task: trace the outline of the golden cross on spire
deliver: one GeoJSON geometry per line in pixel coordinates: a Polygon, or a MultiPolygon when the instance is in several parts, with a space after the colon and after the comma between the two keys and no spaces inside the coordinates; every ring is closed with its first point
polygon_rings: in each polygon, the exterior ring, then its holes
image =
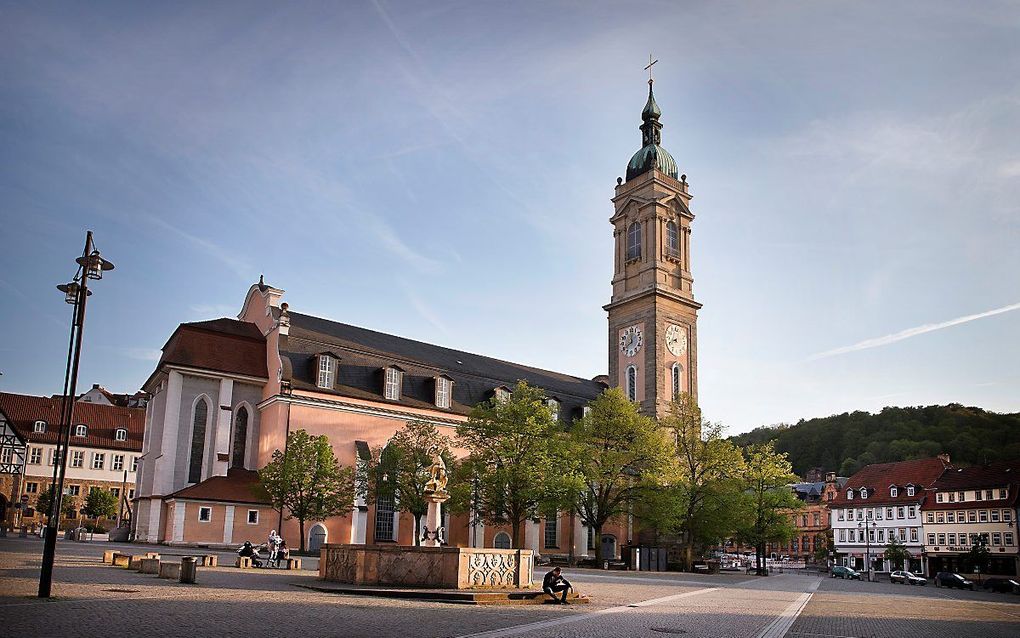
{"type": "Polygon", "coordinates": [[[649,72],[649,82],[650,86],[653,82],[652,71],[652,66],[659,61],[657,59],[653,60],[652,56],[653,55],[649,54],[649,64],[643,68],[649,72]]]}

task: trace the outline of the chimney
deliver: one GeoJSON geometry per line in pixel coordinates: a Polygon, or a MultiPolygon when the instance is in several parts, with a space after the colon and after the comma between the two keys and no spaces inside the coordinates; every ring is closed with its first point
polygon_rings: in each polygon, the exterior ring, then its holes
{"type": "Polygon", "coordinates": [[[938,459],[942,461],[944,465],[949,466],[951,465],[951,462],[949,453],[942,453],[937,456],[938,459]]]}
{"type": "Polygon", "coordinates": [[[100,387],[101,386],[97,383],[95,383],[92,385],[92,389],[99,389],[100,387]]]}

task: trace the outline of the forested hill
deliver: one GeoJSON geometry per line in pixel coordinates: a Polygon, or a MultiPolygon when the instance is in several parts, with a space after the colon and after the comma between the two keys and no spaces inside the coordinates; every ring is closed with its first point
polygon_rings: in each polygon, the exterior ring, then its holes
{"type": "Polygon", "coordinates": [[[796,424],[762,427],[730,438],[740,446],[774,440],[779,451],[787,452],[797,474],[803,476],[805,471],[817,467],[849,476],[867,464],[930,457],[948,451],[953,463],[967,465],[1002,459],[1020,459],[1020,413],[999,414],[957,404],[942,406],[912,407],[888,407],[876,414],[860,411],[801,421],[796,424]]]}

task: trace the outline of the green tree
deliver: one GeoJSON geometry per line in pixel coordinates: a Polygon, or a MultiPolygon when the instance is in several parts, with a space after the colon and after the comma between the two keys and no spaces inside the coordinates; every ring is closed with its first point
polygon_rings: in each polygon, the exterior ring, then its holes
{"type": "Polygon", "coordinates": [[[86,498],[84,508],[86,515],[92,518],[98,518],[102,517],[111,518],[116,515],[117,511],[118,500],[110,491],[103,489],[92,489],[86,498]]]}
{"type": "Polygon", "coordinates": [[[910,559],[910,554],[906,547],[893,536],[887,545],[884,551],[884,558],[889,561],[898,570],[903,569],[904,563],[910,559]]]}
{"type": "Polygon", "coordinates": [[[974,573],[987,573],[990,555],[986,542],[982,536],[979,541],[972,546],[965,556],[965,561],[974,573]]]}
{"type": "Polygon", "coordinates": [[[258,472],[261,485],[258,490],[264,489],[274,507],[284,513],[286,519],[298,518],[299,523],[301,552],[305,551],[305,522],[309,520],[323,520],[330,517],[350,514],[355,491],[354,474],[351,469],[340,465],[326,436],[313,437],[304,430],[297,430],[288,436],[284,452],[277,449],[273,454],[272,461],[258,472]]]}
{"type": "MultiPolygon", "coordinates": [[[[617,388],[605,391],[591,403],[589,412],[574,424],[565,437],[564,450],[572,471],[563,481],[572,486],[572,504],[586,525],[594,528],[595,538],[600,539],[603,527],[610,519],[627,513],[648,482],[661,482],[671,461],[669,442],[653,419],[641,415],[636,404],[627,399],[621,390],[617,388]]],[[[603,558],[599,542],[599,561],[603,558]]]]}
{"type": "Polygon", "coordinates": [[[50,487],[40,492],[36,499],[35,509],[43,516],[48,516],[54,491],[51,485],[50,487]]]}
{"type": "Polygon", "coordinates": [[[543,391],[520,380],[506,400],[494,398],[475,406],[467,422],[457,426],[457,443],[468,451],[468,456],[459,464],[451,492],[459,509],[473,512],[487,524],[497,525],[510,524],[513,548],[520,548],[523,540],[521,527],[528,518],[535,516],[552,499],[554,490],[562,488],[562,473],[556,471],[556,438],[562,433],[546,402],[543,391]]]}
{"type": "Polygon", "coordinates": [[[817,533],[815,537],[815,550],[813,556],[816,562],[823,563],[827,565],[830,553],[834,551],[834,542],[833,531],[831,528],[823,532],[817,533]]]}
{"type": "Polygon", "coordinates": [[[373,455],[373,462],[368,471],[370,492],[394,498],[395,509],[410,513],[414,519],[415,545],[420,545],[421,520],[427,513],[429,504],[425,497],[425,487],[431,478],[430,469],[437,454],[442,457],[448,468],[453,466],[453,457],[450,451],[451,440],[440,432],[436,426],[428,422],[415,420],[407,422],[401,430],[396,432],[384,449],[375,451],[373,455]]]}
{"type": "Polygon", "coordinates": [[[763,576],[766,544],[770,542],[788,542],[797,532],[788,512],[800,508],[800,502],[788,485],[798,480],[785,454],[776,452],[773,444],[769,442],[749,446],[745,452],[746,460],[744,475],[745,485],[743,519],[737,531],[738,538],[744,542],[755,547],[757,574],[763,576]]]}

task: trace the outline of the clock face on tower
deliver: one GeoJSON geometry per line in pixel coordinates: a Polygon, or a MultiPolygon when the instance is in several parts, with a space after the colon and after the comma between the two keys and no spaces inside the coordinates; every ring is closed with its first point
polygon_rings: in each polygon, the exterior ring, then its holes
{"type": "Polygon", "coordinates": [[[620,350],[628,356],[633,356],[639,351],[642,344],[642,330],[637,326],[632,326],[623,330],[620,335],[620,350]]]}
{"type": "Polygon", "coordinates": [[[668,351],[675,356],[681,355],[687,349],[687,333],[674,323],[667,327],[665,334],[665,341],[668,351]]]}

